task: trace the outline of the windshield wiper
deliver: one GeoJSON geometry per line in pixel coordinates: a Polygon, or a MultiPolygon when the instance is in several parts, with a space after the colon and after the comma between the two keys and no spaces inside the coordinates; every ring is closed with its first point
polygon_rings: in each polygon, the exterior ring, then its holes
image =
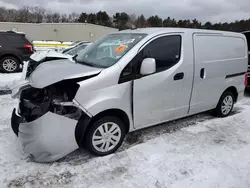
{"type": "Polygon", "coordinates": [[[95,64],[89,63],[82,61],[77,60],[76,57],[78,56],[76,53],[76,55],[71,58],[75,61],[75,62],[80,64],[85,65],[92,67],[101,68],[105,68],[107,67],[95,64]]]}
{"type": "Polygon", "coordinates": [[[82,61],[78,61],[75,57],[74,61],[75,59],[75,62],[80,64],[89,66],[94,67],[94,65],[93,64],[82,61]]]}
{"type": "Polygon", "coordinates": [[[72,58],[77,64],[76,56],[77,58],[78,54],[74,55],[72,58]]]}
{"type": "Polygon", "coordinates": [[[77,54],[72,57],[72,58],[75,62],[76,63],[77,63],[89,66],[93,67],[93,65],[92,64],[81,61],[79,61],[75,58],[79,55],[77,54]]]}

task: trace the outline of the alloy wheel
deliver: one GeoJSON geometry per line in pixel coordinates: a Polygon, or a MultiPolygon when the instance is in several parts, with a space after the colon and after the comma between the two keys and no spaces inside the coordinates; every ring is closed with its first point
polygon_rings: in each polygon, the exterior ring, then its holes
{"type": "Polygon", "coordinates": [[[3,66],[4,70],[8,72],[12,72],[16,70],[18,65],[17,66],[17,62],[11,59],[6,59],[5,61],[4,59],[3,66]]]}

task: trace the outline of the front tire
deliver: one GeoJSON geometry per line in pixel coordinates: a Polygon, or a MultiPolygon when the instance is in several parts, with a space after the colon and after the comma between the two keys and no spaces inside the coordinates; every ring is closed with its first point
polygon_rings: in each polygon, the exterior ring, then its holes
{"type": "Polygon", "coordinates": [[[219,101],[215,110],[214,109],[214,114],[218,117],[226,117],[230,114],[233,109],[234,105],[235,97],[233,93],[229,91],[225,92],[224,92],[221,97],[219,101]]]}
{"type": "Polygon", "coordinates": [[[18,59],[14,57],[10,56],[6,57],[4,57],[0,59],[0,70],[5,73],[11,73],[18,72],[20,69],[20,63],[18,59]]]}
{"type": "Polygon", "coordinates": [[[101,118],[93,123],[90,128],[87,134],[85,139],[86,147],[93,155],[99,156],[103,156],[108,155],[115,152],[121,145],[124,139],[125,135],[125,128],[124,124],[119,118],[112,116],[107,116],[102,118],[101,118]]]}

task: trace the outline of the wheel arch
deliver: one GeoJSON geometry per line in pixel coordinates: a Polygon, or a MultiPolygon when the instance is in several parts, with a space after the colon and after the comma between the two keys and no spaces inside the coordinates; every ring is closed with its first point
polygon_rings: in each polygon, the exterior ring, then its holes
{"type": "Polygon", "coordinates": [[[224,117],[228,116],[231,111],[232,111],[233,107],[233,104],[231,107],[230,111],[226,114],[223,113],[221,109],[221,104],[224,98],[224,96],[228,96],[226,95],[224,95],[228,92],[233,93],[231,94],[235,97],[233,97],[234,103],[237,102],[238,94],[237,88],[233,86],[231,86],[226,89],[224,91],[221,95],[218,101],[216,106],[212,111],[213,114],[217,117],[224,117]]]}
{"type": "MultiPolygon", "coordinates": [[[[238,96],[238,92],[236,87],[232,86],[228,87],[223,93],[228,92],[232,92],[235,97],[234,100],[234,102],[237,102],[238,96]]],[[[223,95],[223,94],[222,93],[222,95],[223,95]]]]}
{"type": "Polygon", "coordinates": [[[12,57],[16,58],[19,62],[21,64],[22,64],[22,60],[21,59],[18,55],[11,53],[5,53],[0,55],[0,59],[7,57],[12,57]]]}
{"type": "Polygon", "coordinates": [[[84,147],[84,139],[90,128],[93,123],[94,122],[103,117],[108,116],[114,116],[118,118],[124,123],[126,131],[126,133],[128,133],[130,129],[130,123],[128,115],[123,110],[115,108],[110,109],[106,110],[105,110],[97,114],[93,117],[91,118],[88,116],[84,114],[79,120],[76,127],[75,131],[75,135],[77,143],[78,143],[79,147],[84,147]]]}

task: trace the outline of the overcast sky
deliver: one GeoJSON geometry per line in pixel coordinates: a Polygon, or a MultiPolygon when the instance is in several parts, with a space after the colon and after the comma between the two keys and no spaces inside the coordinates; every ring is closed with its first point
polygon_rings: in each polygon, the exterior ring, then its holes
{"type": "Polygon", "coordinates": [[[130,14],[134,14],[138,15],[143,14],[147,17],[153,15],[158,15],[163,18],[167,18],[169,16],[176,19],[192,19],[196,18],[202,21],[220,22],[227,21],[234,21],[237,19],[250,19],[250,0],[0,0],[0,5],[9,8],[18,8],[24,5],[40,5],[46,8],[62,13],[68,13],[75,12],[79,13],[84,12],[96,12],[100,10],[107,11],[110,15],[116,12],[124,11],[130,14]]]}

